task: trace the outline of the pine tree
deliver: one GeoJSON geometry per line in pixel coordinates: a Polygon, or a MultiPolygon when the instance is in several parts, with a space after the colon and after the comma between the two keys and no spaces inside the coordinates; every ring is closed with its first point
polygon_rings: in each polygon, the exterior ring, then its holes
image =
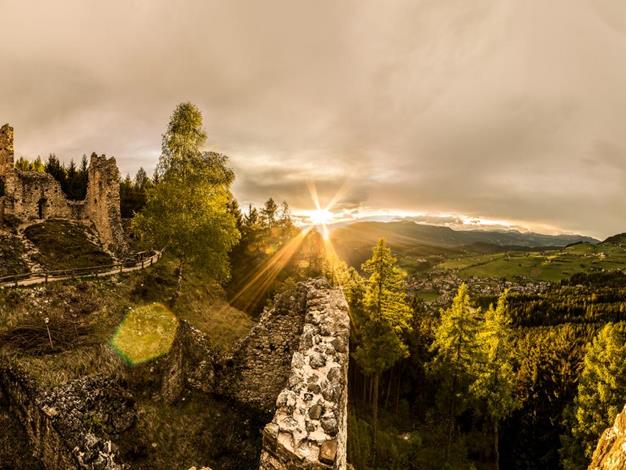
{"type": "Polygon", "coordinates": [[[448,439],[445,458],[448,458],[453,437],[456,417],[462,410],[467,401],[469,387],[473,380],[473,368],[477,362],[478,351],[476,338],[478,327],[478,320],[479,310],[472,307],[467,285],[463,283],[459,288],[451,306],[447,309],[442,309],[440,322],[434,332],[434,340],[430,348],[435,354],[429,366],[430,370],[440,376],[447,391],[448,439]]]}
{"type": "Polygon", "coordinates": [[[265,203],[261,211],[261,215],[264,223],[269,228],[273,227],[275,223],[278,210],[278,206],[271,196],[265,203]]]}
{"type": "Polygon", "coordinates": [[[372,385],[373,457],[375,462],[378,425],[378,408],[380,375],[391,367],[400,359],[408,356],[408,346],[404,337],[410,330],[412,311],[407,303],[404,283],[405,273],[397,266],[397,262],[384,240],[380,239],[374,248],[371,258],[363,264],[362,269],[368,276],[363,301],[363,317],[356,327],[359,336],[354,358],[365,373],[371,377],[372,385]]]}
{"type": "Polygon", "coordinates": [[[511,327],[512,322],[507,307],[507,290],[499,298],[496,309],[491,304],[485,315],[484,322],[478,332],[477,337],[479,360],[474,370],[475,379],[471,387],[472,394],[485,406],[487,413],[493,422],[494,440],[495,469],[499,469],[499,426],[502,420],[508,417],[520,404],[515,392],[516,378],[512,365],[511,338],[512,334],[511,327]]]}
{"type": "Polygon", "coordinates": [[[624,324],[617,324],[607,323],[588,346],[584,360],[584,366],[578,387],[578,393],[574,403],[574,414],[575,418],[572,430],[572,437],[578,441],[584,452],[585,457],[589,459],[592,455],[602,431],[611,425],[626,401],[626,337],[624,324]]]}

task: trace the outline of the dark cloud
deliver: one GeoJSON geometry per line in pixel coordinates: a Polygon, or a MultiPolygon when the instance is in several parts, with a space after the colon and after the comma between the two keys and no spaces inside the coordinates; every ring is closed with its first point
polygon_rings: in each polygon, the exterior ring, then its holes
{"type": "Polygon", "coordinates": [[[141,165],[152,170],[159,152],[160,136],[176,103],[190,99],[202,108],[211,148],[229,154],[238,176],[235,191],[241,201],[260,202],[269,196],[290,201],[297,210],[312,207],[307,184],[316,183],[323,203],[342,188],[337,210],[352,217],[379,212],[449,214],[493,220],[508,220],[516,224],[602,236],[625,230],[626,134],[622,128],[626,118],[626,5],[618,0],[530,2],[507,0],[401,0],[383,3],[372,1],[188,1],[140,0],[39,2],[4,0],[0,33],[0,120],[15,125],[17,152],[31,157],[55,152],[66,159],[94,151],[115,155],[124,172],[135,172],[141,165]]]}

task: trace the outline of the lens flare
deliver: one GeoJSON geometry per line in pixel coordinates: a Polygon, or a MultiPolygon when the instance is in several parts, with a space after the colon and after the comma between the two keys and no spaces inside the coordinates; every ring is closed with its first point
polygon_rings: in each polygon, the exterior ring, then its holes
{"type": "Polygon", "coordinates": [[[123,358],[126,362],[132,365],[140,364],[168,353],[174,341],[178,326],[178,321],[174,314],[160,302],[135,308],[129,312],[119,326],[111,341],[111,345],[117,354],[123,358]]]}

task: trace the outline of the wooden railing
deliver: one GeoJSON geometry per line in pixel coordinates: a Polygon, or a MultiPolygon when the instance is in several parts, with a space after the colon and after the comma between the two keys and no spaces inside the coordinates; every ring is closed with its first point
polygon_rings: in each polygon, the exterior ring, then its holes
{"type": "Polygon", "coordinates": [[[104,277],[144,269],[156,263],[162,257],[162,251],[152,251],[150,252],[138,252],[120,262],[106,265],[66,269],[62,270],[50,270],[28,273],[22,273],[0,277],[0,287],[12,287],[27,286],[63,280],[71,279],[95,277],[104,277]]]}

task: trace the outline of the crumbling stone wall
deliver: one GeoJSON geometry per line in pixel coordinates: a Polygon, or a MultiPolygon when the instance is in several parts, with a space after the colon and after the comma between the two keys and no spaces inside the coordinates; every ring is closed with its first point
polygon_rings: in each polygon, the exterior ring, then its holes
{"type": "Polygon", "coordinates": [[[120,202],[120,174],[114,157],[108,158],[104,155],[98,156],[94,152],[91,156],[88,171],[88,184],[86,202],[85,216],[94,223],[102,241],[109,249],[120,251],[126,251],[127,247],[124,232],[121,221],[120,202]]]}
{"type": "Polygon", "coordinates": [[[0,176],[4,174],[13,168],[14,162],[13,132],[13,128],[7,124],[4,124],[0,129],[0,176]]]}
{"type": "Polygon", "coordinates": [[[272,307],[264,310],[258,323],[236,348],[234,353],[225,363],[218,375],[217,385],[219,393],[257,410],[269,416],[274,410],[277,396],[287,382],[289,376],[292,357],[298,346],[301,333],[304,325],[305,311],[309,286],[303,283],[299,285],[295,291],[278,296],[272,307]]]}
{"type": "Polygon", "coordinates": [[[86,377],[61,386],[50,392],[42,392],[23,370],[14,365],[0,364],[0,399],[7,401],[13,414],[17,417],[24,427],[35,457],[39,459],[48,470],[92,469],[109,470],[121,470],[127,467],[122,464],[118,454],[117,448],[110,438],[127,430],[135,423],[136,415],[133,398],[112,379],[101,377],[86,377]]]}
{"type": "Polygon", "coordinates": [[[210,338],[182,321],[176,338],[165,362],[162,384],[162,396],[169,402],[176,400],[186,388],[223,396],[256,411],[262,416],[274,416],[263,431],[263,445],[260,464],[260,470],[342,470],[346,468],[347,430],[347,384],[349,336],[349,317],[347,304],[340,289],[333,289],[323,279],[300,283],[295,291],[278,296],[273,306],[264,311],[259,322],[239,344],[231,356],[222,358],[211,346],[210,338]]]}
{"type": "Polygon", "coordinates": [[[0,216],[12,215],[24,220],[58,218],[77,220],[94,225],[104,246],[111,251],[122,253],[128,249],[121,221],[119,172],[115,159],[92,154],[88,170],[87,198],[83,201],[72,201],[67,199],[60,185],[51,175],[44,173],[20,171],[14,168],[13,129],[6,124],[0,130],[0,177],[5,196],[0,197],[0,216]]]}
{"type": "Polygon", "coordinates": [[[348,307],[342,292],[337,289],[330,289],[322,280],[308,283],[305,323],[297,350],[293,355],[288,383],[280,393],[276,402],[276,411],[272,420],[263,431],[263,445],[259,470],[326,469],[342,470],[346,468],[347,430],[347,407],[348,391],[347,386],[349,335],[349,322],[348,307]]]}
{"type": "Polygon", "coordinates": [[[176,335],[171,348],[164,362],[164,367],[161,385],[161,395],[166,402],[172,403],[178,399],[185,389],[194,389],[209,394],[214,393],[216,389],[216,372],[219,368],[222,360],[211,344],[209,337],[182,319],[179,324],[176,335]]]}
{"type": "Polygon", "coordinates": [[[11,213],[22,219],[72,218],[73,212],[58,181],[47,173],[29,172],[14,170],[4,176],[6,200],[5,213],[11,213]]]}

